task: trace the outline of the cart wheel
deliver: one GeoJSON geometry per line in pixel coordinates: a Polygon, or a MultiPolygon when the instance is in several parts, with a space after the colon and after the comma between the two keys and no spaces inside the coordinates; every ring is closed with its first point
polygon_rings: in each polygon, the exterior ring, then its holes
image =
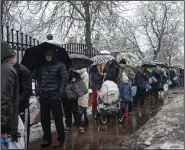
{"type": "Polygon", "coordinates": [[[103,125],[107,124],[108,120],[107,116],[100,116],[99,121],[102,125],[103,125]]]}
{"type": "Polygon", "coordinates": [[[123,123],[124,119],[124,115],[123,114],[119,114],[118,117],[118,119],[119,123],[123,123]]]}

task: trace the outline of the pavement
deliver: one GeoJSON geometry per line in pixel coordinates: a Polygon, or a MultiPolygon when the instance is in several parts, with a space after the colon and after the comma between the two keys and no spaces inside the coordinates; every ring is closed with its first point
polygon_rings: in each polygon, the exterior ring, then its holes
{"type": "MultiPolygon", "coordinates": [[[[111,120],[107,125],[103,126],[96,120],[90,116],[89,117],[89,125],[84,127],[86,132],[82,133],[78,133],[76,127],[73,127],[73,129],[71,133],[67,133],[66,136],[66,140],[63,149],[67,150],[92,149],[116,149],[131,148],[132,143],[134,139],[135,137],[135,141],[138,136],[137,132],[144,126],[146,122],[147,122],[156,115],[157,112],[160,112],[165,101],[161,101],[155,100],[151,98],[147,98],[145,102],[145,104],[143,108],[138,107],[134,109],[134,114],[125,119],[123,123],[119,124],[117,119],[111,119],[111,120]],[[127,142],[124,148],[124,143],[126,140],[127,142]],[[130,139],[129,136],[133,138],[133,139],[130,139]]],[[[45,148],[41,148],[40,145],[42,139],[35,136],[35,140],[33,137],[32,141],[29,146],[29,150],[39,150],[41,149],[50,150],[53,148],[51,147],[45,148]]],[[[166,95],[166,99],[170,99],[167,97],[174,96],[173,93],[172,95],[173,90],[169,90],[169,91],[166,95]]],[[[53,130],[53,141],[56,141],[56,137],[57,137],[55,130],[53,130]]],[[[39,131],[40,137],[42,136],[42,130],[39,131]]],[[[177,94],[175,95],[178,95],[178,91],[177,94]]]]}

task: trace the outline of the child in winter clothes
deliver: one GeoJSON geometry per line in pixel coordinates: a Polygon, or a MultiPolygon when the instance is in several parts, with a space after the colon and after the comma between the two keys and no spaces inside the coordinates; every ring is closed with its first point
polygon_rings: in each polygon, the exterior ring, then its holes
{"type": "Polygon", "coordinates": [[[125,117],[128,117],[128,107],[130,100],[131,102],[132,89],[130,83],[129,85],[129,80],[127,76],[125,75],[127,74],[123,74],[122,78],[122,82],[119,86],[119,88],[121,103],[122,110],[123,112],[125,117]]]}
{"type": "MultiPolygon", "coordinates": [[[[79,112],[81,116],[81,121],[83,116],[84,116],[84,124],[88,124],[87,108],[88,106],[89,93],[88,93],[83,96],[78,98],[79,112]]],[[[83,69],[75,71],[78,72],[80,74],[83,81],[86,85],[88,89],[89,83],[89,74],[87,73],[87,69],[85,68],[83,69]]]]}

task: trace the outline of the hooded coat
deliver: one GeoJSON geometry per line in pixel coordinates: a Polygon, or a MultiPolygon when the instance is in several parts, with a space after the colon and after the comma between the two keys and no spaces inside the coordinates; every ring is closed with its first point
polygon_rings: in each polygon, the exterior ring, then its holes
{"type": "Polygon", "coordinates": [[[19,89],[18,78],[15,70],[13,66],[9,63],[9,59],[11,55],[11,51],[8,44],[6,42],[2,42],[1,45],[1,89],[1,133],[6,133],[12,136],[12,139],[16,141],[18,136],[19,136],[18,131],[18,123],[19,105],[19,89]]]}
{"type": "MultiPolygon", "coordinates": [[[[83,69],[75,71],[80,74],[82,79],[88,89],[89,87],[89,74],[87,73],[87,69],[85,68],[83,69]]],[[[88,107],[88,105],[89,93],[85,94],[84,96],[80,97],[79,96],[78,102],[79,106],[84,107],[88,107]]]]}

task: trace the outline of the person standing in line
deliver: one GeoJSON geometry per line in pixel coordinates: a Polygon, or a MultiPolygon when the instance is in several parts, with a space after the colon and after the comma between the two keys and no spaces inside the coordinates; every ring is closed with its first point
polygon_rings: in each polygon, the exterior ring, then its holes
{"type": "MultiPolygon", "coordinates": [[[[89,93],[86,94],[78,99],[79,110],[81,117],[81,121],[82,119],[83,115],[84,117],[84,123],[85,125],[89,123],[87,114],[88,102],[89,97],[89,93]]],[[[75,71],[80,74],[83,81],[86,85],[87,89],[89,88],[89,74],[87,73],[87,69],[85,68],[83,69],[75,71]]]]}
{"type": "Polygon", "coordinates": [[[105,67],[103,72],[105,73],[105,81],[108,80],[112,81],[116,83],[117,83],[117,79],[119,74],[119,69],[118,65],[117,65],[115,60],[110,60],[112,61],[109,61],[105,67]]]}
{"type": "Polygon", "coordinates": [[[13,65],[16,70],[18,76],[19,86],[19,114],[23,122],[27,127],[27,149],[28,147],[29,142],[30,126],[30,120],[29,103],[29,99],[32,93],[32,83],[31,74],[29,70],[23,65],[18,63],[17,60],[16,53],[12,50],[10,59],[10,63],[13,65]],[[27,117],[27,118],[24,117],[28,116],[27,117]]]}
{"type": "Polygon", "coordinates": [[[12,141],[16,141],[17,142],[20,135],[18,132],[18,123],[19,105],[19,89],[18,78],[16,72],[16,71],[12,65],[12,64],[9,63],[9,60],[11,55],[11,51],[9,46],[7,42],[1,41],[1,138],[7,138],[7,135],[11,135],[12,139],[12,141]]]}
{"type": "Polygon", "coordinates": [[[104,76],[102,72],[100,70],[98,65],[94,65],[96,66],[92,66],[90,70],[91,77],[91,81],[92,95],[92,115],[95,116],[97,103],[97,92],[101,87],[103,80],[104,76]]]}
{"type": "MultiPolygon", "coordinates": [[[[84,128],[81,125],[81,120],[79,111],[78,106],[78,98],[76,99],[68,99],[67,94],[66,95],[62,100],[64,110],[65,114],[66,124],[65,132],[67,133],[72,131],[72,114],[73,114],[75,122],[75,124],[77,127],[80,133],[83,133],[84,132],[84,128]]],[[[76,72],[71,68],[70,67],[69,73],[68,84],[72,82],[75,82],[77,80],[81,79],[81,78],[80,74],[76,72]]]]}
{"type": "MultiPolygon", "coordinates": [[[[133,82],[135,78],[135,72],[133,68],[128,65],[127,64],[125,59],[122,59],[119,63],[120,68],[118,78],[118,85],[122,83],[122,74],[125,73],[129,80],[129,83],[132,87],[133,83],[133,82]]],[[[132,104],[133,106],[132,101],[133,100],[129,101],[128,102],[128,111],[129,115],[132,115],[132,104]]]]}
{"type": "Polygon", "coordinates": [[[51,110],[54,119],[58,136],[57,143],[52,146],[57,147],[63,147],[63,145],[65,141],[65,136],[63,120],[62,109],[61,99],[63,98],[67,84],[68,75],[67,72],[65,65],[63,63],[56,60],[56,54],[52,51],[48,50],[45,55],[46,61],[44,65],[40,68],[38,68],[39,73],[35,73],[40,76],[37,76],[36,93],[36,97],[38,101],[39,99],[40,105],[40,111],[42,128],[44,133],[43,140],[41,144],[42,147],[45,147],[51,145],[52,139],[51,130],[50,113],[51,110]]]}
{"type": "Polygon", "coordinates": [[[128,116],[128,112],[129,102],[131,102],[132,89],[130,83],[129,85],[129,80],[127,76],[125,75],[127,74],[123,74],[122,78],[122,82],[119,86],[120,95],[121,101],[122,110],[125,118],[129,117],[128,116]]]}
{"type": "Polygon", "coordinates": [[[149,78],[144,71],[144,68],[142,67],[137,71],[135,79],[135,85],[137,86],[137,90],[136,95],[134,98],[134,105],[137,106],[138,101],[140,102],[140,106],[143,107],[145,99],[146,87],[147,81],[148,83],[149,78]]]}

